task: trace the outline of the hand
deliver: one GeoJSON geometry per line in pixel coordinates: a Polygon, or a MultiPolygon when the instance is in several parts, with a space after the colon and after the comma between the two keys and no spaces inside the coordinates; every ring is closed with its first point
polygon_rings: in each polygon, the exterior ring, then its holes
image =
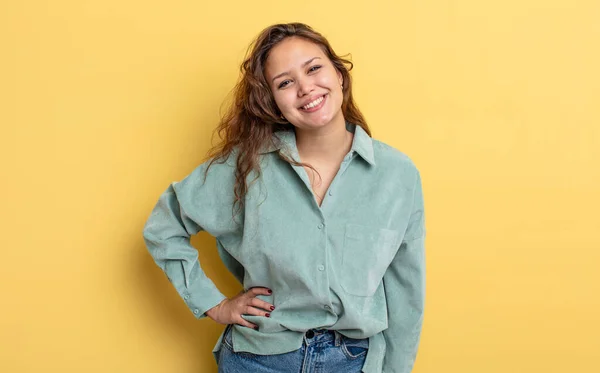
{"type": "Polygon", "coordinates": [[[218,323],[227,325],[234,323],[258,330],[258,326],[249,322],[240,316],[243,314],[270,317],[270,312],[276,308],[271,304],[256,298],[257,295],[271,295],[270,290],[263,287],[254,287],[245,292],[243,291],[233,298],[224,300],[219,304],[206,312],[206,315],[218,323]]]}

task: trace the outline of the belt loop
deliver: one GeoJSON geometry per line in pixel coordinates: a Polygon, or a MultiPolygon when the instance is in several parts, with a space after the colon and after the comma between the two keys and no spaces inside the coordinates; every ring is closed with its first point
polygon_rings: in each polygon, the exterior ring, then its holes
{"type": "Polygon", "coordinates": [[[335,336],[335,346],[338,347],[340,346],[341,342],[341,334],[336,330],[334,330],[335,336]]]}

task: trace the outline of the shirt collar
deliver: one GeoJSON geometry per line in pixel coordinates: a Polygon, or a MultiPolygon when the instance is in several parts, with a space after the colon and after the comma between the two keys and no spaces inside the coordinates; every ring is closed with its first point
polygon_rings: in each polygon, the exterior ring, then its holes
{"type": "MultiPolygon", "coordinates": [[[[354,133],[351,151],[357,153],[366,161],[371,165],[375,165],[373,146],[373,141],[372,139],[361,126],[346,122],[346,129],[354,133]]],[[[291,129],[287,130],[278,131],[273,134],[273,141],[262,149],[258,154],[264,154],[285,148],[293,150],[291,154],[297,154],[295,130],[291,129]]]]}

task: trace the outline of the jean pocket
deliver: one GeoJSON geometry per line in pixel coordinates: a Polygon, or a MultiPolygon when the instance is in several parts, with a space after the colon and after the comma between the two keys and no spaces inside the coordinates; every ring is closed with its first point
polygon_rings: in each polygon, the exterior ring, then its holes
{"type": "Polygon", "coordinates": [[[380,285],[386,270],[393,259],[399,247],[398,241],[399,235],[398,231],[389,229],[349,223],[346,224],[342,257],[340,280],[341,286],[345,292],[358,296],[372,296],[380,285]]]}
{"type": "Polygon", "coordinates": [[[242,351],[235,351],[233,345],[233,340],[232,336],[234,324],[228,324],[225,331],[223,339],[223,345],[232,353],[239,356],[239,357],[243,357],[255,359],[261,355],[255,354],[250,352],[242,351]]]}
{"type": "Polygon", "coordinates": [[[359,339],[355,339],[343,336],[342,339],[341,348],[345,356],[350,359],[355,359],[360,357],[366,355],[369,345],[369,338],[359,339]]]}
{"type": "Polygon", "coordinates": [[[233,352],[233,346],[231,334],[232,334],[232,324],[228,324],[225,329],[222,342],[224,346],[228,348],[233,352]]]}

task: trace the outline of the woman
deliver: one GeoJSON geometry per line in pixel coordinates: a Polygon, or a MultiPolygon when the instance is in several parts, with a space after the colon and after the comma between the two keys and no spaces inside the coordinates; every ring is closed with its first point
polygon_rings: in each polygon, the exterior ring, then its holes
{"type": "Polygon", "coordinates": [[[336,55],[326,39],[304,23],[276,24],[261,31],[242,67],[242,77],[235,89],[235,100],[218,128],[224,140],[185,180],[172,183],[160,197],[142,232],[150,253],[198,319],[208,317],[226,326],[213,351],[221,372],[394,372],[411,372],[419,343],[424,303],[424,209],[420,174],[411,160],[403,153],[371,137],[369,129],[352,96],[351,62],[336,55]],[[244,286],[244,291],[228,300],[201,269],[195,248],[190,245],[190,237],[203,230],[214,236],[223,262],[244,286]]]}

